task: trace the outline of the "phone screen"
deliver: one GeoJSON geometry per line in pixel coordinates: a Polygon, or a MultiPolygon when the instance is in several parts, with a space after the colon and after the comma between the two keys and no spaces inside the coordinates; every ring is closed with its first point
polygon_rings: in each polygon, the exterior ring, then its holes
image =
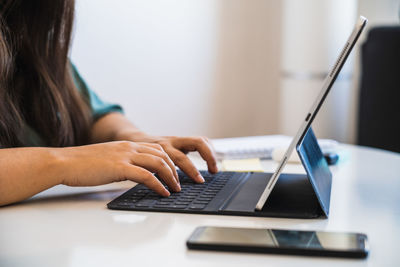
{"type": "Polygon", "coordinates": [[[188,242],[213,245],[221,245],[249,247],[251,246],[262,247],[283,248],[309,250],[351,251],[366,250],[366,236],[362,234],[313,231],[282,230],[266,229],[227,228],[220,227],[199,227],[194,233],[188,242]]]}

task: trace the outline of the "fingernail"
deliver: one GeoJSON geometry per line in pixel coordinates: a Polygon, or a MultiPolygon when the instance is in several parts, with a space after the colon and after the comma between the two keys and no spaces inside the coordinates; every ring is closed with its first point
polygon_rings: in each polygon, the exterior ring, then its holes
{"type": "Polygon", "coordinates": [[[176,188],[177,190],[175,191],[179,191],[177,192],[181,191],[181,188],[180,184],[177,184],[176,188]]]}
{"type": "Polygon", "coordinates": [[[170,196],[170,192],[166,189],[164,187],[164,196],[166,197],[170,196]]]}
{"type": "Polygon", "coordinates": [[[214,173],[214,174],[218,172],[218,169],[216,165],[212,168],[212,173],[214,173]]]}
{"type": "Polygon", "coordinates": [[[200,175],[196,176],[196,180],[199,182],[200,182],[204,183],[205,181],[203,177],[199,174],[200,175]]]}

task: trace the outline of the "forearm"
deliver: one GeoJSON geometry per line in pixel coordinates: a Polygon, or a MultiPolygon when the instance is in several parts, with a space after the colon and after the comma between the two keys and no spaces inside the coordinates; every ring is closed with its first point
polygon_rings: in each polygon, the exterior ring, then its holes
{"type": "Polygon", "coordinates": [[[141,131],[123,115],[119,113],[111,113],[104,116],[94,123],[91,132],[91,143],[97,143],[113,141],[129,140],[133,141],[146,142],[151,142],[151,137],[145,133],[141,131]]]}
{"type": "Polygon", "coordinates": [[[0,206],[20,201],[30,197],[55,185],[60,184],[62,180],[60,166],[60,159],[57,155],[57,148],[20,148],[0,149],[0,206]]]}
{"type": "Polygon", "coordinates": [[[151,189],[164,196],[169,196],[168,192],[160,181],[154,176],[152,172],[158,173],[160,178],[171,188],[176,191],[180,190],[177,183],[178,178],[173,164],[166,153],[160,149],[132,142],[123,141],[72,147],[56,148],[22,148],[0,149],[0,206],[21,201],[58,184],[62,184],[70,186],[96,186],[126,180],[130,180],[144,184],[151,189]]]}
{"type": "Polygon", "coordinates": [[[209,171],[213,173],[217,172],[216,162],[209,141],[202,137],[160,137],[148,135],[138,129],[121,114],[111,113],[98,120],[93,126],[91,133],[91,141],[98,144],[83,146],[59,148],[20,148],[0,149],[0,206],[5,205],[23,200],[58,184],[63,184],[73,186],[94,186],[128,179],[137,182],[142,183],[163,196],[168,196],[168,192],[160,182],[152,173],[156,171],[169,187],[179,192],[178,179],[174,163],[195,181],[204,182],[203,178],[184,152],[199,151],[200,155],[207,161],[209,171]],[[127,140],[129,142],[109,142],[107,141],[127,140]]]}

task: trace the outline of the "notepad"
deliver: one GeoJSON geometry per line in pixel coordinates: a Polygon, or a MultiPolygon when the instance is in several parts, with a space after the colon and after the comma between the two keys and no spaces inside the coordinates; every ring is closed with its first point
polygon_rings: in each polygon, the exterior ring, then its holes
{"type": "Polygon", "coordinates": [[[221,159],[234,159],[257,158],[263,158],[270,159],[272,156],[273,149],[277,147],[287,147],[290,143],[292,137],[281,135],[269,135],[265,136],[249,136],[245,137],[229,138],[213,139],[212,143],[214,147],[218,158],[221,159]]]}
{"type": "MultiPolygon", "coordinates": [[[[216,152],[217,158],[221,160],[226,159],[250,159],[254,158],[271,159],[274,149],[282,149],[286,150],[290,143],[293,137],[282,135],[267,135],[263,136],[252,136],[232,138],[224,138],[211,140],[216,152]]],[[[338,144],[337,141],[329,139],[319,139],[318,142],[323,152],[331,152],[335,150],[338,144]]]]}
{"type": "Polygon", "coordinates": [[[261,165],[260,159],[258,158],[254,158],[250,159],[241,159],[223,160],[222,163],[222,167],[223,171],[245,172],[262,172],[264,171],[261,165]]]}

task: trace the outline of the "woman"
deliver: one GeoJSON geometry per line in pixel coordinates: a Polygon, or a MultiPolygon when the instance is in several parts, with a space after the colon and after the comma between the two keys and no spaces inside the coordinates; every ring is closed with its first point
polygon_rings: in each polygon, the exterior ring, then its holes
{"type": "Polygon", "coordinates": [[[38,1],[2,0],[0,6],[0,206],[20,201],[58,184],[73,186],[91,186],[126,180],[130,180],[144,184],[164,197],[171,194],[152,173],[157,173],[171,191],[180,191],[179,179],[175,168],[175,164],[195,181],[200,183],[204,181],[200,174],[185,154],[190,151],[198,151],[206,161],[210,172],[217,172],[216,161],[210,144],[206,138],[198,137],[161,137],[148,135],[138,129],[123,116],[120,107],[102,102],[86,85],[73,65],[69,62],[68,57],[74,11],[74,0],[42,0],[38,1]]]}

